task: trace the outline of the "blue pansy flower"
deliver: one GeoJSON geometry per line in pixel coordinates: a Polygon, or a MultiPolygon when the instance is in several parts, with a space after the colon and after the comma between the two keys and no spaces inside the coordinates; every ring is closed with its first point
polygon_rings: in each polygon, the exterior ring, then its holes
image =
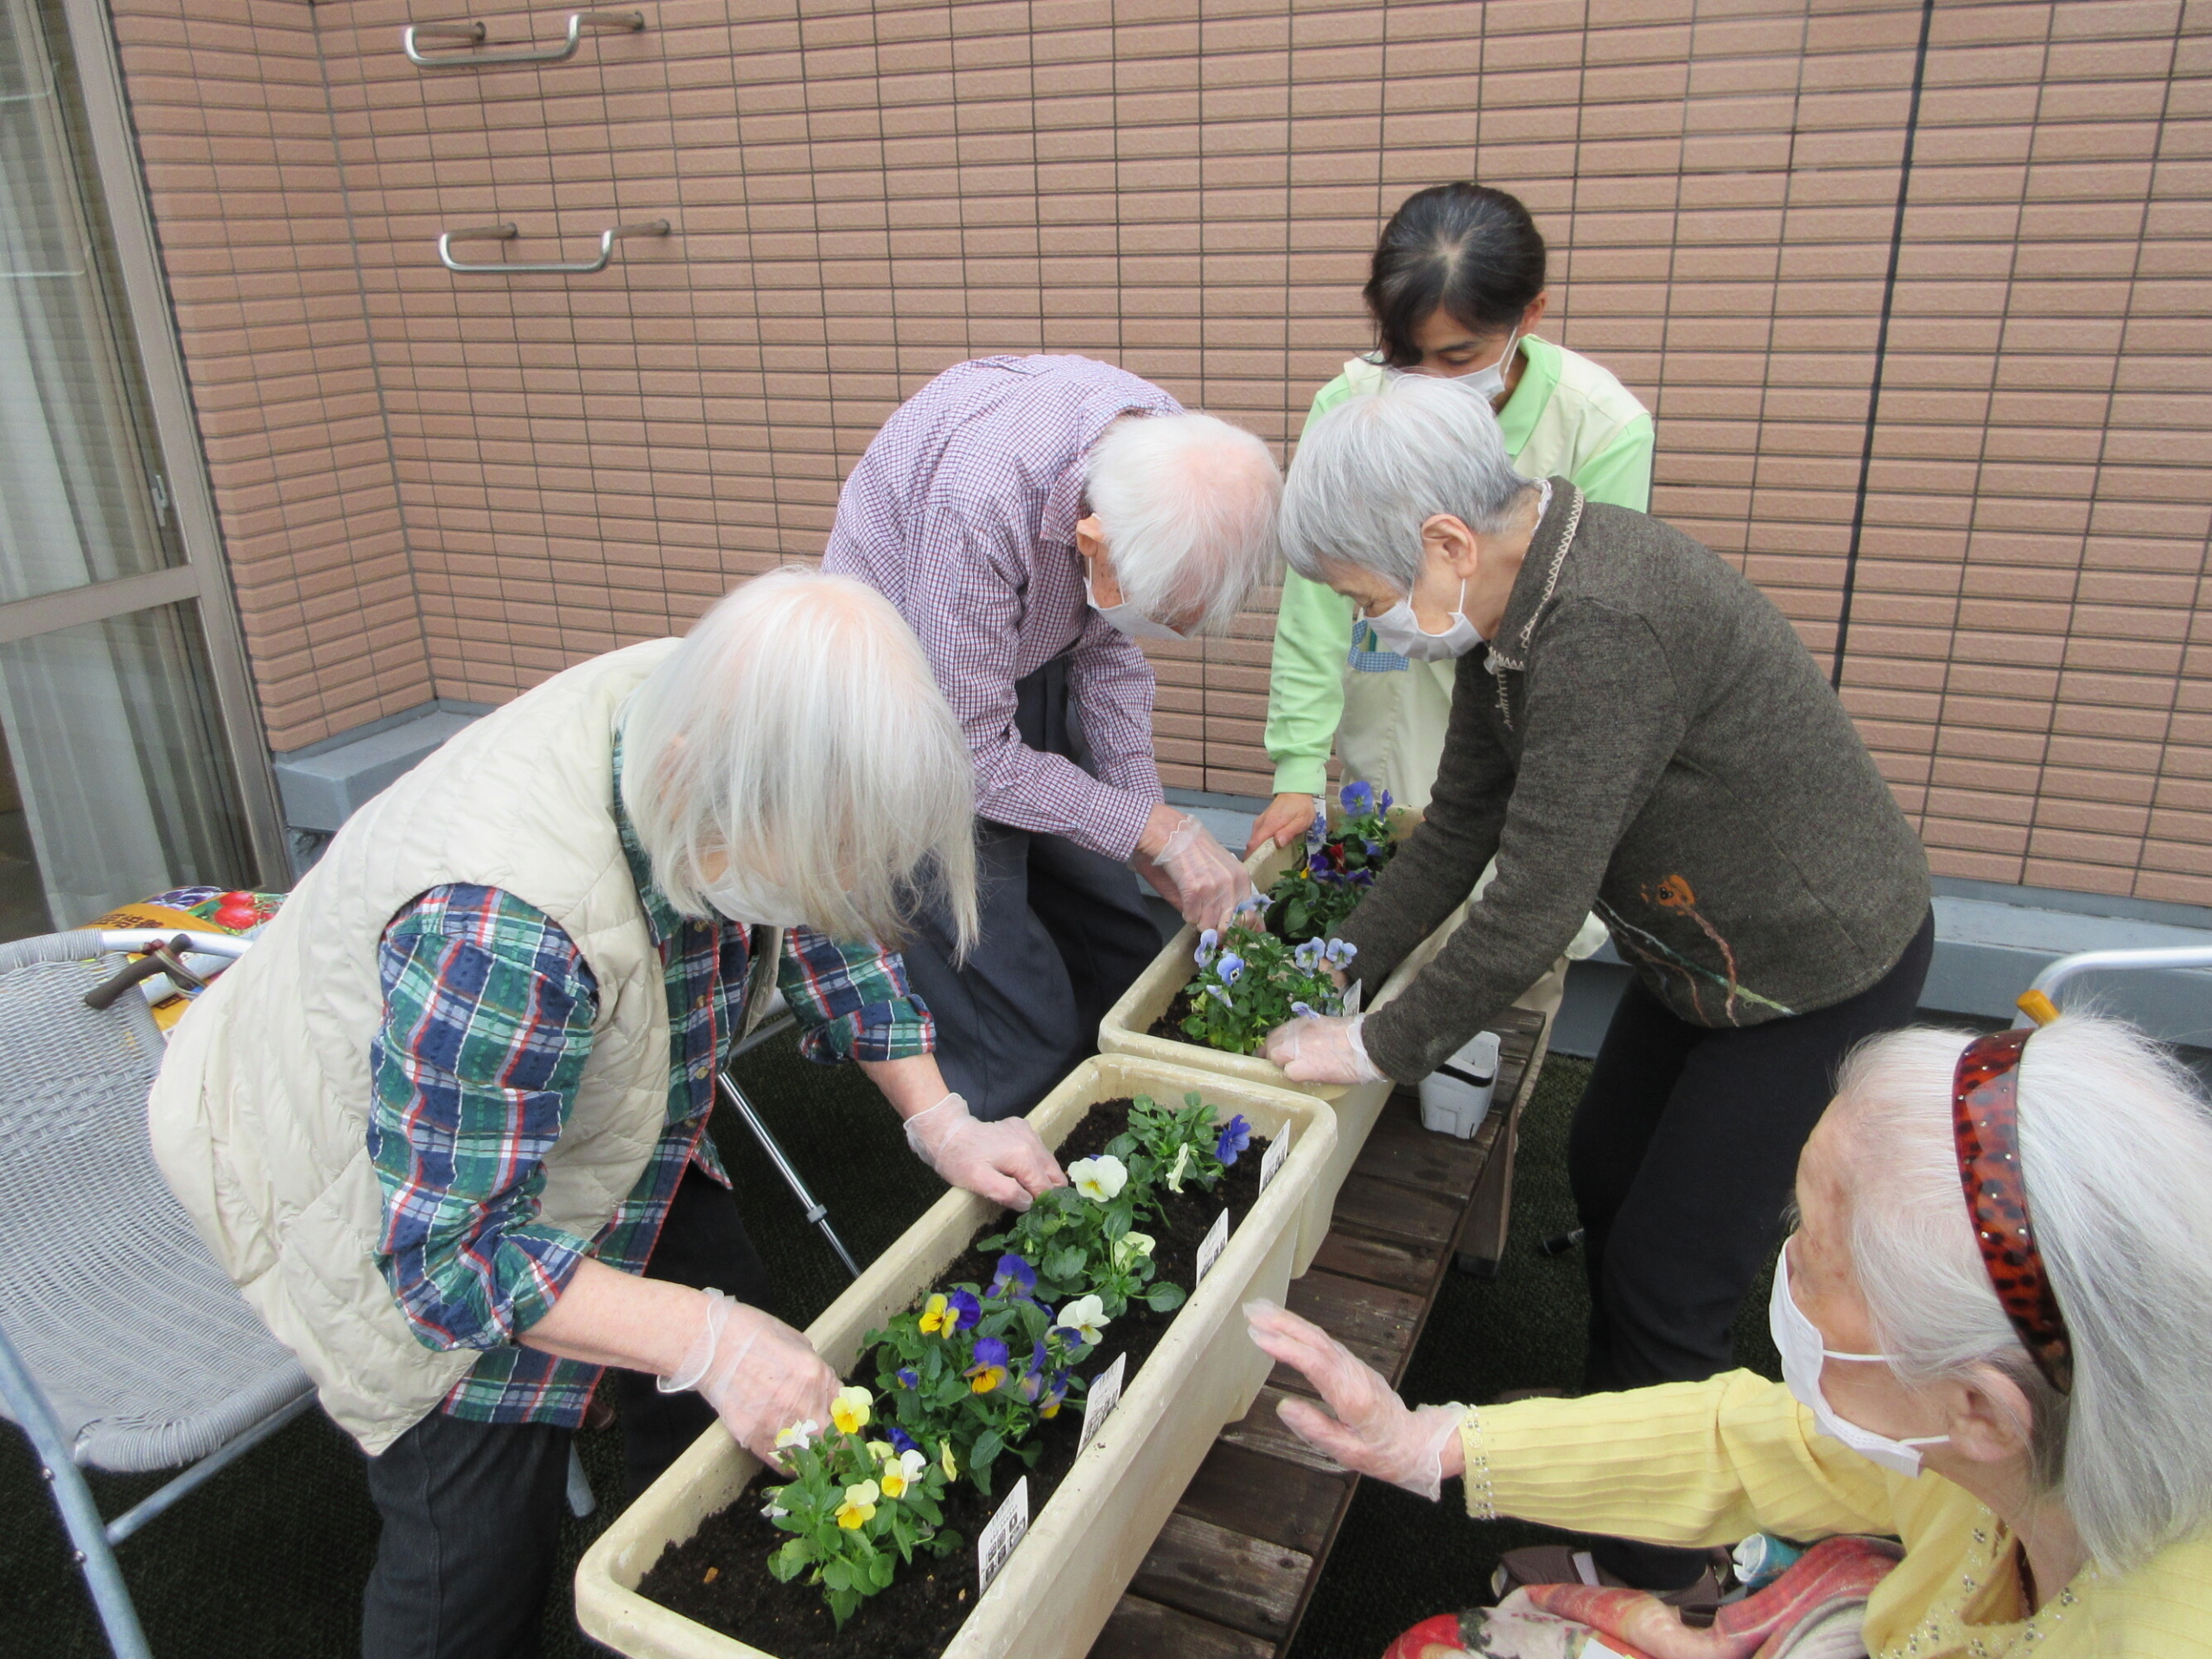
{"type": "Polygon", "coordinates": [[[992,1392],[1004,1382],[1007,1373],[1008,1349],[1004,1341],[995,1338],[979,1338],[975,1346],[973,1362],[963,1374],[969,1381],[971,1391],[978,1395],[992,1392]]]}
{"type": "Polygon", "coordinates": [[[1233,1007],[1233,1000],[1220,984],[1209,984],[1205,988],[1206,994],[1219,1001],[1223,1006],[1233,1007]]]}
{"type": "Polygon", "coordinates": [[[912,1390],[918,1388],[919,1379],[918,1371],[912,1367],[902,1367],[895,1374],[895,1379],[900,1387],[912,1390]]]}
{"type": "Polygon", "coordinates": [[[894,1424],[888,1426],[887,1431],[889,1442],[896,1451],[902,1453],[911,1451],[918,1451],[921,1449],[917,1442],[902,1428],[894,1424]]]}
{"type": "Polygon", "coordinates": [[[1243,1115],[1235,1116],[1223,1128],[1217,1139],[1215,1156],[1224,1166],[1233,1165],[1249,1144],[1252,1127],[1243,1115]]]}
{"type": "Polygon", "coordinates": [[[1317,971],[1325,959],[1325,947],[1321,940],[1309,939],[1296,946],[1294,950],[1294,960],[1300,969],[1310,974],[1317,971]]]}
{"type": "Polygon", "coordinates": [[[1325,945],[1325,957],[1331,965],[1341,967],[1350,963],[1357,955],[1357,948],[1347,940],[1330,939],[1325,945]]]}
{"type": "Polygon", "coordinates": [[[1380,794],[1377,809],[1379,814],[1387,814],[1392,808],[1395,804],[1392,795],[1386,788],[1380,794]]]}
{"type": "Polygon", "coordinates": [[[1202,969],[1209,965],[1219,944],[1218,930],[1209,928],[1201,932],[1193,957],[1196,965],[1202,969]]]}
{"type": "Polygon", "coordinates": [[[1290,1004],[1290,1010],[1295,1017],[1310,1018],[1319,1017],[1314,1010],[1310,1005],[1300,1001],[1293,1001],[1290,1004]]]}
{"type": "Polygon", "coordinates": [[[1216,969],[1222,985],[1233,987],[1243,972],[1246,964],[1243,959],[1234,952],[1224,951],[1220,957],[1216,969]]]}
{"type": "Polygon", "coordinates": [[[988,1293],[994,1296],[1024,1301],[1033,1300],[1037,1278],[1036,1270],[1020,1255],[1009,1253],[1001,1256],[988,1293]]]}
{"type": "Polygon", "coordinates": [[[1363,816],[1372,813],[1375,808],[1375,793],[1371,785],[1363,780],[1356,780],[1344,785],[1341,791],[1340,800],[1346,812],[1354,816],[1363,816]]]}
{"type": "Polygon", "coordinates": [[[982,1312],[979,1300],[974,1294],[965,1289],[956,1289],[950,1293],[948,1299],[950,1309],[956,1318],[956,1329],[969,1329],[980,1322],[982,1312]]]}

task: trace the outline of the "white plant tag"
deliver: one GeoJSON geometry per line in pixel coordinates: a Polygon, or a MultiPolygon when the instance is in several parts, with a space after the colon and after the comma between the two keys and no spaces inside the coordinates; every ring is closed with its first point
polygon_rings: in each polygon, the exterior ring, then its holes
{"type": "Polygon", "coordinates": [[[1084,1418],[1079,1438],[1078,1456],[1086,1449],[1100,1427],[1119,1403],[1126,1371],[1127,1353],[1123,1351],[1109,1368],[1092,1380],[1085,1397],[1084,1418]]]}
{"type": "Polygon", "coordinates": [[[1230,1230],[1230,1215],[1225,1207],[1198,1247],[1193,1289],[1202,1282],[1225,1248],[1230,1230]]]}
{"type": "Polygon", "coordinates": [[[1026,1474],[1010,1492],[979,1538],[979,1593],[988,1590],[1025,1535],[1031,1519],[1026,1474]]]}
{"type": "Polygon", "coordinates": [[[1293,1135],[1294,1125],[1287,1121],[1281,1131],[1272,1141],[1261,1165],[1258,1191],[1262,1196],[1279,1172],[1287,1154],[1293,1135]]]}

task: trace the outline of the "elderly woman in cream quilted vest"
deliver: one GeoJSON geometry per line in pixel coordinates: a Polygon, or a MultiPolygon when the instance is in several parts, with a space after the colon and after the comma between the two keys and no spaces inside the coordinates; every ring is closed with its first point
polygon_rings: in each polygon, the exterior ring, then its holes
{"type": "Polygon", "coordinates": [[[892,950],[920,906],[940,904],[973,932],[976,904],[968,748],[917,643],[888,602],[858,582],[792,568],[751,581],[724,600],[685,637],[621,649],[571,669],[476,723],[354,816],[248,955],[180,1023],[150,1104],[159,1161],[219,1260],[316,1382],[324,1408],[363,1445],[385,1530],[364,1605],[364,1651],[372,1656],[530,1653],[555,1557],[569,1445],[606,1368],[613,1368],[633,1491],[714,1420],[763,1457],[783,1427],[827,1414],[837,1380],[800,1334],[762,1310],[768,1289],[707,1128],[719,1058],[772,977],[801,1019],[810,1058],[857,1061],[905,1119],[910,1145],[949,1181],[1014,1205],[1065,1178],[1025,1122],[977,1123],[939,1077],[932,1021],[892,950]]]}

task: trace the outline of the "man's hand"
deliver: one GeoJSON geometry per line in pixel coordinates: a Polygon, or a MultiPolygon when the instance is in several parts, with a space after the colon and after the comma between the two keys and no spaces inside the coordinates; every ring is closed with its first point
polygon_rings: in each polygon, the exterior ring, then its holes
{"type": "Polygon", "coordinates": [[[1301,838],[1309,831],[1315,815],[1316,798],[1312,794],[1292,792],[1278,792],[1255,821],[1244,853],[1248,858],[1266,845],[1287,846],[1301,838]]]}
{"type": "Polygon", "coordinates": [[[962,1096],[949,1092],[938,1103],[906,1120],[905,1131],[911,1149],[948,1182],[1016,1211],[1027,1211],[1036,1195],[1068,1182],[1065,1175],[1027,1121],[1017,1118],[987,1123],[975,1120],[962,1096]]]}
{"type": "Polygon", "coordinates": [[[781,1431],[808,1421],[819,1427],[830,1421],[830,1408],[840,1385],[836,1373],[815,1353],[804,1335],[759,1309],[737,1302],[718,1290],[708,1289],[702,1325],[677,1370],[658,1379],[663,1393],[696,1388],[712,1406],[734,1438],[765,1462],[782,1468],[776,1437],[781,1431]]]}
{"type": "Polygon", "coordinates": [[[1251,1338],[1268,1356],[1300,1371],[1317,1389],[1328,1410],[1300,1400],[1284,1399],[1277,1408],[1281,1419],[1294,1433],[1347,1469],[1392,1483],[1434,1502],[1445,1477],[1464,1473],[1464,1451],[1457,1431],[1468,1408],[1457,1404],[1408,1408],[1384,1378],[1320,1328],[1271,1302],[1255,1300],[1244,1307],[1251,1338]]]}
{"type": "Polygon", "coordinates": [[[1164,804],[1154,808],[1137,844],[1138,868],[1176,906],[1186,921],[1201,928],[1222,928],[1238,908],[1258,902],[1260,896],[1244,867],[1195,818],[1164,804]]]}
{"type": "Polygon", "coordinates": [[[1358,1084],[1384,1081],[1384,1075],[1368,1057],[1361,1033],[1364,1014],[1350,1017],[1308,1015],[1277,1027],[1267,1035],[1263,1053],[1265,1058],[1281,1067],[1288,1078],[1300,1083],[1358,1084]]]}

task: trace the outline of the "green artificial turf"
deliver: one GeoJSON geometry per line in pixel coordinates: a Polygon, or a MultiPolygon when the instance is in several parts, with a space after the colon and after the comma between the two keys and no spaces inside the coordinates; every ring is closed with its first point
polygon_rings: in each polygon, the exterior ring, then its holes
{"type": "MultiPolygon", "coordinates": [[[[353,1444],[318,1414],[308,1414],[121,1548],[120,1557],[154,1650],[162,1659],[336,1659],[356,1653],[359,1597],[373,1555],[377,1523],[353,1444]]],[[[1497,1281],[1452,1275],[1411,1367],[1409,1398],[1484,1400],[1507,1388],[1573,1385],[1579,1379],[1586,1301],[1579,1258],[1538,1256],[1537,1241],[1573,1224],[1564,1170],[1565,1128],[1587,1067],[1553,1059],[1525,1122],[1508,1257],[1497,1281]]],[[[1363,1483],[1294,1649],[1294,1659],[1372,1659],[1397,1632],[1424,1617],[1478,1602],[1497,1552],[1539,1535],[1529,1528],[1469,1522],[1456,1507],[1456,1488],[1435,1506],[1371,1482],[1363,1483]]],[[[855,1069],[811,1067],[787,1040],[766,1046],[741,1063],[740,1077],[861,1262],[879,1254],[944,1189],[908,1154],[892,1114],[855,1069]]],[[[19,1433],[0,1431],[0,1656],[95,1659],[107,1651],[42,1483],[19,1433]]],[[[777,1281],[777,1313],[803,1326],[836,1295],[847,1276],[741,1124],[726,1112],[715,1120],[754,1239],[777,1281]]],[[[569,1587],[574,1560],[609,1516],[606,1509],[565,1530],[568,1557],[546,1615],[546,1653],[556,1659],[599,1651],[575,1630],[569,1587]]],[[[616,1491],[619,1442],[608,1431],[581,1437],[585,1465],[602,1494],[616,1491]]],[[[1764,1335],[1764,1285],[1749,1300],[1740,1348],[1747,1362],[1773,1370],[1764,1335]]],[[[157,1478],[95,1478],[104,1510],[112,1516],[159,1484],[157,1478]]]]}

